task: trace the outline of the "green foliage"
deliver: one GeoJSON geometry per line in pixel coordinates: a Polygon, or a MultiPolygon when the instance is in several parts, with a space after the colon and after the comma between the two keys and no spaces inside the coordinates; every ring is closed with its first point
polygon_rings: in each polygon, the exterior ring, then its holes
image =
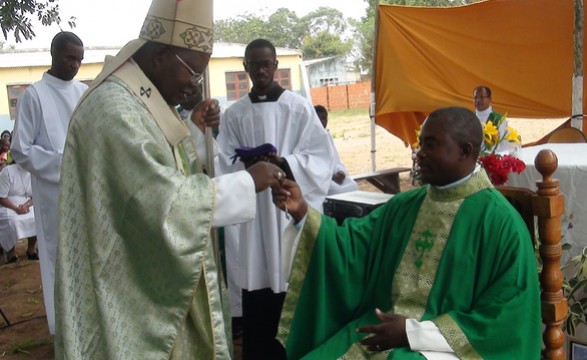
{"type": "MultiPolygon", "coordinates": [[[[569,313],[563,325],[563,330],[572,336],[575,335],[576,328],[580,325],[587,325],[587,247],[585,247],[580,254],[570,259],[561,269],[568,276],[563,279],[563,288],[565,296],[568,300],[568,307],[569,313]]],[[[563,244],[563,250],[571,249],[569,244],[563,244]]]]}
{"type": "Polygon", "coordinates": [[[340,11],[333,8],[322,7],[300,18],[292,11],[281,7],[268,17],[259,16],[248,13],[232,18],[215,22],[215,37],[216,41],[240,43],[246,44],[257,38],[265,38],[271,41],[275,46],[302,50],[304,58],[309,59],[329,56],[348,55],[353,45],[352,41],[343,39],[343,35],[347,30],[348,22],[340,11]]]}
{"type": "MultiPolygon", "coordinates": [[[[214,36],[216,41],[240,43],[245,44],[257,38],[264,37],[268,34],[269,29],[264,19],[258,16],[248,13],[246,13],[236,18],[216,21],[214,25],[214,36]]],[[[288,36],[282,33],[278,35],[282,37],[288,36]]],[[[273,43],[277,46],[284,46],[281,44],[273,43]]]]}
{"type": "Polygon", "coordinates": [[[339,36],[326,31],[323,31],[314,36],[309,35],[305,37],[301,48],[305,59],[314,59],[340,55],[348,53],[352,47],[352,41],[342,41],[339,36]]]}
{"type": "MultiPolygon", "coordinates": [[[[48,26],[54,23],[60,26],[61,20],[58,0],[46,0],[42,1],[34,0],[4,0],[0,2],[0,25],[5,39],[7,40],[10,33],[13,33],[16,42],[20,42],[24,39],[29,40],[35,36],[31,20],[34,15],[44,26],[48,26]]],[[[71,17],[68,21],[70,28],[75,27],[75,17],[71,17]]]]}

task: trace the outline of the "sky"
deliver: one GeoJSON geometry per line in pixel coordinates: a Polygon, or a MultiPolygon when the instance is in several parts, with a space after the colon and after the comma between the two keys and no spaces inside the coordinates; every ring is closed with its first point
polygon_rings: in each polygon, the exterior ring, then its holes
{"type": "MultiPolygon", "coordinates": [[[[85,46],[123,45],[137,36],[152,0],[59,0],[59,6],[61,10],[62,29],[74,32],[81,38],[85,46]],[[70,29],[67,22],[71,15],[76,17],[76,28],[70,29]]],[[[366,0],[221,0],[214,0],[214,16],[215,20],[235,17],[246,12],[262,15],[269,15],[279,8],[284,7],[294,11],[300,17],[322,6],[327,7],[334,7],[341,11],[345,17],[352,17],[358,19],[364,15],[367,4],[366,0]]],[[[59,26],[44,27],[38,23],[34,23],[34,29],[36,36],[33,40],[16,43],[11,33],[7,43],[18,48],[38,48],[49,47],[52,38],[59,30],[59,26]]]]}

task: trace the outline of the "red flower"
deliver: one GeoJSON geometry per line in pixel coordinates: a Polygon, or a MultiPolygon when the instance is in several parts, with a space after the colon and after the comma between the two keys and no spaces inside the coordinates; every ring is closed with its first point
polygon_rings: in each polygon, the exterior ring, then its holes
{"type": "Polygon", "coordinates": [[[503,155],[492,154],[478,158],[480,162],[485,169],[494,185],[503,185],[508,179],[509,173],[513,171],[517,173],[522,172],[525,168],[524,162],[511,155],[503,155]]]}

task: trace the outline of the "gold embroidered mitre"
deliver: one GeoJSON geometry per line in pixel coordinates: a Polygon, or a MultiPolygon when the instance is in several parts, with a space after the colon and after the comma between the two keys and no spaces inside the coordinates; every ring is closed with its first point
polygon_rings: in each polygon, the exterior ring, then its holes
{"type": "Polygon", "coordinates": [[[213,45],[213,0],[153,0],[140,32],[139,38],[185,48],[211,54],[213,45]]]}

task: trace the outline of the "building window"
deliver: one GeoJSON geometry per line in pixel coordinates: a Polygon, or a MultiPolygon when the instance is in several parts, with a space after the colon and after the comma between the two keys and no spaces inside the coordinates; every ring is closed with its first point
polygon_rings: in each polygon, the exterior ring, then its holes
{"type": "Polygon", "coordinates": [[[10,117],[13,121],[16,117],[16,113],[17,101],[18,99],[30,84],[20,84],[16,85],[7,85],[7,90],[8,96],[10,117]]]}
{"type": "Polygon", "coordinates": [[[323,86],[337,85],[338,83],[338,78],[324,78],[319,80],[320,81],[320,85],[323,86]]]}
{"type": "Polygon", "coordinates": [[[235,101],[248,94],[249,90],[249,81],[248,74],[244,71],[237,72],[226,72],[225,74],[227,95],[227,101],[235,101]]]}
{"type": "Polygon", "coordinates": [[[291,82],[290,69],[277,69],[274,75],[274,80],[282,87],[289,90],[292,90],[291,82]]]}

